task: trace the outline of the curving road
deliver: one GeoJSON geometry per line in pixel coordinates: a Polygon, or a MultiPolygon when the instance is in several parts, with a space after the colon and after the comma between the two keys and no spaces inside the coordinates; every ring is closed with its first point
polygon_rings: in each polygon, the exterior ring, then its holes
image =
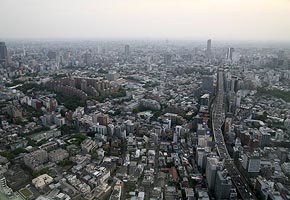
{"type": "Polygon", "coordinates": [[[225,119],[224,93],[223,78],[223,72],[222,70],[218,70],[218,80],[217,87],[218,85],[216,97],[212,105],[212,110],[211,114],[212,120],[212,127],[218,153],[221,158],[224,159],[224,164],[225,168],[228,172],[231,179],[242,199],[247,200],[255,200],[257,199],[249,187],[244,178],[239,171],[235,165],[229,154],[226,146],[225,143],[222,131],[222,127],[224,123],[225,119]]]}

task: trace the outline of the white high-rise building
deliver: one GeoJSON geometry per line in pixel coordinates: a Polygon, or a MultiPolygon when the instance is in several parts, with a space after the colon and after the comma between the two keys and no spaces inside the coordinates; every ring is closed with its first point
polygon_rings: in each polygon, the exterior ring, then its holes
{"type": "Polygon", "coordinates": [[[222,168],[222,164],[223,163],[219,162],[219,157],[207,157],[206,172],[206,177],[209,189],[212,190],[214,189],[215,182],[217,170],[221,169],[222,168]]]}

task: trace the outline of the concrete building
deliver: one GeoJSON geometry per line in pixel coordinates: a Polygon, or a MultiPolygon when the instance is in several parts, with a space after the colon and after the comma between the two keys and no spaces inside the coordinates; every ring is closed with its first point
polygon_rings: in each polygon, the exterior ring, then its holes
{"type": "Polygon", "coordinates": [[[228,175],[226,171],[217,171],[215,185],[214,194],[215,192],[215,198],[218,200],[225,200],[230,198],[231,188],[233,187],[231,179],[228,175]]]}
{"type": "Polygon", "coordinates": [[[130,53],[130,46],[129,45],[125,45],[125,47],[124,51],[125,57],[129,57],[130,53]]]}
{"type": "Polygon", "coordinates": [[[97,146],[96,142],[93,140],[89,138],[85,139],[81,144],[81,147],[83,152],[88,153],[97,146]]]}
{"type": "Polygon", "coordinates": [[[54,150],[48,153],[49,160],[53,162],[58,162],[64,160],[69,157],[69,153],[66,150],[62,149],[57,149],[55,150],[54,150]]]}
{"type": "Polygon", "coordinates": [[[38,177],[33,179],[32,182],[33,185],[38,189],[42,189],[46,186],[47,186],[51,183],[53,182],[53,178],[50,176],[46,174],[43,174],[39,176],[38,177]]]}
{"type": "Polygon", "coordinates": [[[0,42],[0,64],[4,65],[5,66],[7,65],[8,61],[8,53],[7,48],[5,44],[5,42],[0,42]]]}
{"type": "Polygon", "coordinates": [[[201,90],[208,93],[212,94],[214,90],[213,83],[213,76],[209,75],[203,75],[201,78],[201,90]]]}
{"type": "Polygon", "coordinates": [[[114,71],[110,71],[107,75],[108,76],[106,76],[109,81],[116,81],[120,76],[120,74],[114,71]]]}
{"type": "Polygon", "coordinates": [[[208,185],[209,190],[214,190],[215,186],[216,177],[217,171],[222,169],[222,163],[220,162],[218,157],[207,157],[206,172],[206,177],[208,185]]]}
{"type": "Polygon", "coordinates": [[[207,45],[206,54],[208,58],[210,58],[212,53],[211,47],[212,43],[211,45],[212,40],[210,39],[207,40],[207,45]]]}
{"type": "Polygon", "coordinates": [[[25,165],[32,169],[33,170],[38,170],[42,168],[42,164],[48,161],[48,155],[46,151],[41,149],[40,149],[25,155],[24,157],[24,161],[25,165]]]}
{"type": "Polygon", "coordinates": [[[260,156],[258,152],[254,152],[253,154],[249,153],[243,155],[242,165],[245,170],[250,173],[259,173],[261,166],[261,161],[260,156]]]}

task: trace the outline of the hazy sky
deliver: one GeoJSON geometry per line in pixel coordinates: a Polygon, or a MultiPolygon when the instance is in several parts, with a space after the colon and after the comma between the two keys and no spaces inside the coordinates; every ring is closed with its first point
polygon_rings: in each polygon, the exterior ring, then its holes
{"type": "Polygon", "coordinates": [[[172,38],[181,39],[204,39],[209,38],[223,40],[285,40],[290,41],[290,0],[0,0],[0,38],[83,38],[159,38],[168,39],[172,38]]]}

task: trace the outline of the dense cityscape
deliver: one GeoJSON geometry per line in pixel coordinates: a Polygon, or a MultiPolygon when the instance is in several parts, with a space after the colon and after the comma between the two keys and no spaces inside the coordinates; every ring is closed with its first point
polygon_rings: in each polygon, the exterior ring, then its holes
{"type": "Polygon", "coordinates": [[[0,144],[0,200],[67,200],[71,199],[130,200],[171,200],[243,199],[284,200],[290,199],[290,71],[290,48],[283,44],[243,43],[224,43],[209,39],[205,41],[145,40],[133,41],[129,40],[95,41],[78,40],[66,41],[11,40],[0,42],[0,144]]]}

